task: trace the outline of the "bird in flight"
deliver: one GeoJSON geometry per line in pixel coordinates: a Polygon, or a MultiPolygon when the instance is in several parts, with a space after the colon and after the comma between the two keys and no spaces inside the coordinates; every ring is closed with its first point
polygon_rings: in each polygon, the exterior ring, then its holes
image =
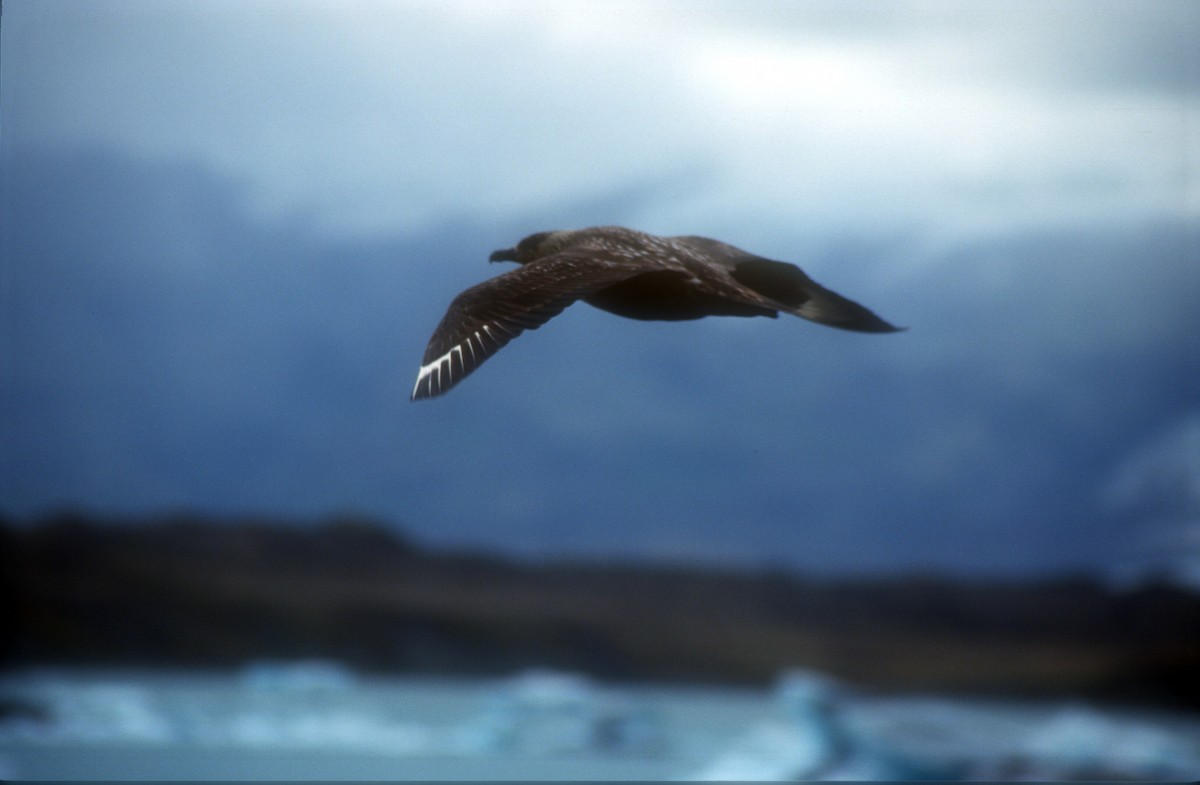
{"type": "Polygon", "coordinates": [[[623,317],[644,320],[686,320],[712,316],[776,316],[781,311],[836,328],[869,333],[895,332],[899,330],[866,308],[817,284],[795,265],[759,257],[728,244],[698,236],[660,237],[621,227],[598,227],[576,230],[541,232],[525,237],[515,247],[491,253],[490,262],[513,261],[521,266],[463,291],[451,303],[427,346],[411,397],[413,401],[443,395],[521,332],[536,329],[578,299],[623,317]]]}

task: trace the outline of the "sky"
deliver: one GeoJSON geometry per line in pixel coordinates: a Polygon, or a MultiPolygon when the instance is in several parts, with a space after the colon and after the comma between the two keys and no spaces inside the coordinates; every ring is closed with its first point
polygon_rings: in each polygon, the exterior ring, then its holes
{"type": "Polygon", "coordinates": [[[67,508],[135,518],[180,509],[224,518],[247,514],[311,521],[340,514],[370,515],[427,544],[533,558],[631,559],[856,575],[920,571],[989,576],[1084,573],[1122,580],[1165,573],[1200,585],[1200,58],[1200,5],[1190,2],[727,2],[671,3],[132,1],[7,0],[0,36],[0,514],[22,521],[67,508]],[[443,399],[408,402],[424,344],[455,293],[501,271],[486,256],[534,231],[608,224],[716,238],[792,264],[908,331],[884,336],[839,332],[788,317],[642,324],[579,305],[511,344],[443,399]]]}

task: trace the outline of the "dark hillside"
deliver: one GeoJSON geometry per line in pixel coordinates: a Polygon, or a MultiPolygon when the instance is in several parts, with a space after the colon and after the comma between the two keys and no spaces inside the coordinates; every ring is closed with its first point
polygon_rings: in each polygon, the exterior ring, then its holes
{"type": "Polygon", "coordinates": [[[306,528],[268,521],[217,522],[175,518],[132,525],[64,519],[1,529],[6,605],[16,609],[16,626],[4,649],[5,663],[126,663],[180,665],[232,665],[256,658],[331,657],[368,670],[490,674],[533,665],[579,669],[610,678],[766,681],[788,667],[812,667],[864,686],[884,689],[961,691],[1023,695],[1076,695],[1200,707],[1200,692],[1191,677],[1200,666],[1200,597],[1165,585],[1120,594],[1085,580],[1032,583],[957,583],[936,578],[819,582],[795,577],[628,565],[520,565],[478,555],[435,553],[419,549],[367,522],[344,520],[306,528]]]}

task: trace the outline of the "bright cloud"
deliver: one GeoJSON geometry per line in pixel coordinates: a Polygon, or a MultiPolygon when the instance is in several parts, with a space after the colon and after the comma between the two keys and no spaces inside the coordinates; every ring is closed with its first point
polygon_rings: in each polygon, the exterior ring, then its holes
{"type": "MultiPolygon", "coordinates": [[[[673,171],[703,172],[692,188],[638,218],[655,230],[723,229],[749,220],[826,225],[859,223],[869,204],[872,220],[899,225],[974,226],[992,221],[1045,221],[1084,213],[1197,210],[1200,108],[1189,91],[1088,88],[1106,77],[1116,87],[1156,78],[1170,89],[1189,65],[1177,35],[1156,48],[1123,43],[1120,25],[1147,28],[1120,5],[1053,4],[999,17],[957,5],[896,5],[878,19],[874,9],[814,4],[795,10],[782,6],[640,4],[436,3],[109,3],[92,6],[49,2],[6,8],[6,75],[19,75],[22,87],[5,101],[8,138],[29,144],[105,144],[160,158],[201,160],[247,184],[254,208],[265,215],[303,214],[334,232],[397,232],[449,215],[517,216],[673,171]],[[1158,75],[1142,61],[1165,58],[1175,65],[1158,75]],[[1055,58],[1058,49],[1075,54],[1071,65],[1055,58]],[[1046,74],[1039,84],[1031,62],[1046,74]]],[[[1165,5],[1185,30],[1195,16],[1165,5]]]]}
{"type": "Polygon", "coordinates": [[[1200,587],[1200,412],[1193,412],[1133,449],[1114,471],[1102,494],[1102,503],[1111,510],[1131,515],[1140,525],[1133,537],[1132,565],[1125,565],[1135,571],[1148,564],[1157,568],[1164,564],[1178,577],[1200,587]]]}

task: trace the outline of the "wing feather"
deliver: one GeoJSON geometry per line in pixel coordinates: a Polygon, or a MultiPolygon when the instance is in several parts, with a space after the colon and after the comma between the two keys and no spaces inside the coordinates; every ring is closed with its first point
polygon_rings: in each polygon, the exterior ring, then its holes
{"type": "Polygon", "coordinates": [[[561,253],[541,259],[469,288],[455,298],[428,343],[410,399],[419,400],[444,394],[510,341],[526,330],[536,329],[577,300],[645,271],[647,263],[593,249],[561,253]]]}

